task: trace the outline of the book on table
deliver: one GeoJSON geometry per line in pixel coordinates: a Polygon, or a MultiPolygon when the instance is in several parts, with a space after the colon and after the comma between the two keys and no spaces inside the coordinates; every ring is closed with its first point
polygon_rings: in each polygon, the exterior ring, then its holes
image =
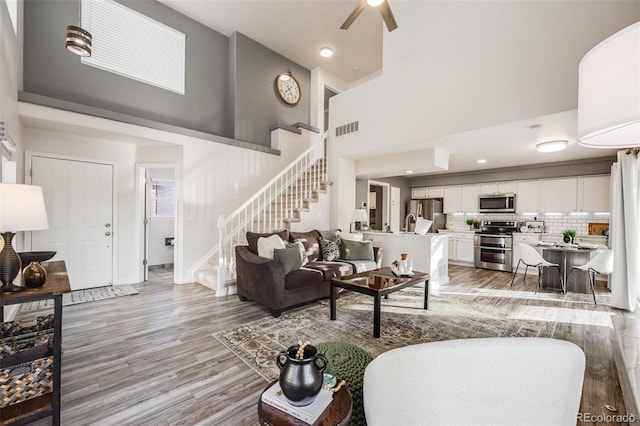
{"type": "Polygon", "coordinates": [[[262,402],[280,410],[292,416],[309,424],[313,424],[320,416],[332,401],[333,392],[323,389],[321,389],[315,399],[311,404],[304,406],[294,406],[289,402],[282,392],[278,380],[269,389],[265,390],[261,396],[262,402]]]}

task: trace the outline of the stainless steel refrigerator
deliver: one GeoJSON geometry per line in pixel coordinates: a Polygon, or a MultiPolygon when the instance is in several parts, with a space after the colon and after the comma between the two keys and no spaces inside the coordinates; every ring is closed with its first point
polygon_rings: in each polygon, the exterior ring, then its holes
{"type": "Polygon", "coordinates": [[[426,199],[422,200],[411,200],[407,203],[407,207],[405,221],[406,225],[408,222],[408,232],[415,232],[416,218],[421,217],[434,222],[428,231],[429,232],[435,232],[439,229],[444,229],[446,222],[446,216],[443,212],[443,204],[442,199],[426,199]]]}

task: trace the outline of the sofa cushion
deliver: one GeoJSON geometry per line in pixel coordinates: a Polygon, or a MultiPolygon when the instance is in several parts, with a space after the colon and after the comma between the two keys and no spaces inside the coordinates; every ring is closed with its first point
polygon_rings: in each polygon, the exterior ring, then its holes
{"type": "Polygon", "coordinates": [[[285,244],[279,235],[272,235],[268,237],[260,237],[257,243],[258,255],[265,258],[274,259],[274,249],[286,249],[285,244]]]}
{"type": "Polygon", "coordinates": [[[275,234],[279,235],[284,242],[289,240],[289,230],[282,230],[282,231],[270,233],[255,233],[250,231],[246,233],[246,237],[249,249],[253,253],[258,255],[257,242],[260,237],[268,237],[275,234]]]}
{"type": "Polygon", "coordinates": [[[359,241],[363,241],[363,234],[359,232],[352,233],[342,232],[341,231],[336,233],[337,238],[344,240],[359,241]]]}
{"type": "Polygon", "coordinates": [[[302,265],[302,261],[299,248],[297,246],[288,248],[274,250],[274,259],[279,262],[283,270],[283,273],[285,276],[291,272],[299,269],[302,265]]]}
{"type": "Polygon", "coordinates": [[[289,290],[307,287],[311,285],[321,285],[325,282],[322,272],[317,270],[303,267],[286,275],[285,280],[284,289],[289,290]]]}
{"type": "Polygon", "coordinates": [[[320,262],[310,262],[304,267],[306,268],[313,269],[322,272],[325,281],[328,281],[334,278],[338,278],[344,276],[353,274],[354,272],[353,266],[351,264],[344,262],[340,262],[322,261],[320,262]]]}
{"type": "Polygon", "coordinates": [[[372,241],[353,241],[340,239],[340,249],[341,259],[348,260],[367,260],[372,261],[374,260],[373,245],[372,241]]]}
{"type": "Polygon", "coordinates": [[[327,261],[334,261],[340,259],[340,240],[333,241],[322,239],[320,241],[320,245],[322,253],[322,260],[327,261]]]}
{"type": "Polygon", "coordinates": [[[321,259],[321,252],[319,240],[321,239],[318,231],[314,230],[307,232],[291,232],[289,235],[289,241],[294,242],[298,239],[303,243],[309,261],[312,262],[321,259]]]}
{"type": "Polygon", "coordinates": [[[374,270],[378,268],[378,266],[375,260],[371,261],[365,260],[354,260],[350,261],[343,261],[352,265],[354,269],[354,273],[358,273],[370,271],[374,270]]]}

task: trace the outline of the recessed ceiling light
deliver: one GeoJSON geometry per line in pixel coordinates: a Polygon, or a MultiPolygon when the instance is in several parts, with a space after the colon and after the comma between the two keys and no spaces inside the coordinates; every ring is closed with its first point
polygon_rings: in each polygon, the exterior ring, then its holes
{"type": "Polygon", "coordinates": [[[476,163],[483,164],[487,162],[487,160],[485,159],[480,159],[476,161],[478,162],[476,163]]]}
{"type": "Polygon", "coordinates": [[[412,170],[406,170],[406,172],[404,173],[408,174],[412,174],[415,172],[412,170]]]}
{"type": "Polygon", "coordinates": [[[566,148],[568,141],[566,140],[554,140],[550,141],[542,142],[536,145],[537,150],[544,153],[555,152],[560,151],[566,148]]]}
{"type": "Polygon", "coordinates": [[[378,6],[383,3],[384,0],[367,0],[367,3],[371,6],[378,6]]]}
{"type": "Polygon", "coordinates": [[[329,47],[322,47],[320,50],[320,55],[327,58],[333,56],[333,50],[329,47]]]}

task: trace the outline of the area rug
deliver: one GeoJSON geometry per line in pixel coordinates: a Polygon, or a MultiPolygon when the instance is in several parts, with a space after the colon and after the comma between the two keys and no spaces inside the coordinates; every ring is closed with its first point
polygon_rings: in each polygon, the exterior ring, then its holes
{"type": "Polygon", "coordinates": [[[323,300],[301,308],[285,312],[278,318],[269,317],[230,329],[214,333],[214,337],[222,343],[267,381],[277,378],[280,373],[275,361],[278,353],[301,340],[317,344],[323,342],[343,342],[358,345],[375,357],[381,353],[394,348],[425,342],[465,338],[496,337],[552,337],[555,331],[556,322],[513,318],[513,312],[494,307],[471,303],[464,300],[435,295],[429,296],[429,310],[423,310],[424,289],[416,286],[391,294],[389,299],[382,301],[381,326],[381,338],[373,338],[373,297],[349,292],[337,300],[337,318],[334,322],[329,319],[329,300],[323,300]]]}
{"type": "MultiPolygon", "coordinates": [[[[119,285],[117,286],[112,286],[92,288],[88,289],[78,290],[63,294],[63,306],[67,306],[118,297],[139,294],[132,285],[119,285]]],[[[50,309],[53,309],[54,305],[53,298],[44,300],[26,303],[22,304],[20,309],[17,315],[50,309]]]]}

